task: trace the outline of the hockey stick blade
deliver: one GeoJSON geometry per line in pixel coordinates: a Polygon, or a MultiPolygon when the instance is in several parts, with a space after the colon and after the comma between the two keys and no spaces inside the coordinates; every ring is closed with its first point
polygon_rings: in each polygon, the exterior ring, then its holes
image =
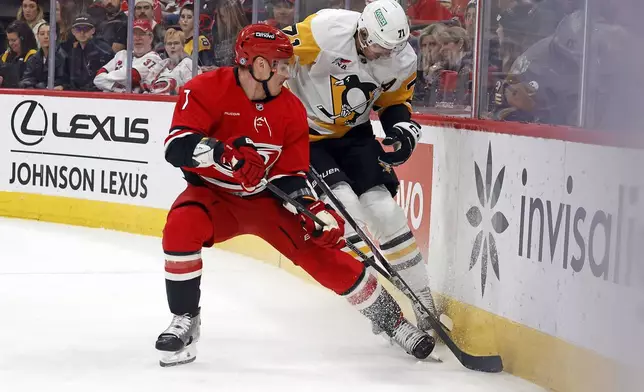
{"type": "Polygon", "coordinates": [[[417,301],[427,314],[429,322],[440,338],[448,347],[463,366],[469,369],[477,371],[493,373],[501,372],[503,369],[502,359],[499,355],[477,356],[467,353],[460,349],[445,330],[440,322],[420,301],[407,284],[400,276],[390,265],[370,238],[366,235],[346,209],[333,193],[321,176],[317,172],[313,166],[310,166],[309,176],[317,183],[336,209],[352,227],[360,237],[371,249],[374,255],[387,270],[391,277],[390,279],[394,285],[402,290],[413,301],[417,301]]]}

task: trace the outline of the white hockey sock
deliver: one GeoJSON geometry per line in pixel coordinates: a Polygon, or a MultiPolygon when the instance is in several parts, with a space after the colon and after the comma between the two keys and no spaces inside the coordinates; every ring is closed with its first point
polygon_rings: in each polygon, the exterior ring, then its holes
{"type": "MultiPolygon", "coordinates": [[[[334,194],[342,203],[347,211],[363,230],[365,230],[367,225],[365,218],[366,213],[357,196],[349,185],[343,181],[333,186],[332,190],[334,194]]],[[[369,247],[359,237],[351,225],[345,223],[345,236],[346,240],[354,245],[369,258],[373,255],[369,247]]],[[[346,245],[342,250],[361,262],[364,260],[359,256],[346,245]]],[[[323,195],[321,200],[332,205],[329,201],[327,196],[323,195]]]]}
{"type": "Polygon", "coordinates": [[[428,287],[429,283],[428,273],[423,261],[423,257],[414,237],[409,228],[404,212],[398,205],[384,186],[379,186],[371,189],[360,196],[360,202],[367,212],[368,220],[372,221],[372,231],[376,239],[380,244],[380,248],[384,255],[394,268],[407,283],[415,293],[428,287]]]}
{"type": "Polygon", "coordinates": [[[384,255],[390,263],[395,271],[397,271],[415,293],[429,286],[429,280],[427,271],[423,262],[423,257],[411,231],[407,230],[400,234],[381,244],[380,247],[384,255]]]}

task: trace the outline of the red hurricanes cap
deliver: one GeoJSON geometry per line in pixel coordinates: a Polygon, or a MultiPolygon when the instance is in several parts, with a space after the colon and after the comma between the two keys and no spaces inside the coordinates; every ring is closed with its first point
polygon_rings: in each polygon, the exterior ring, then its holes
{"type": "Polygon", "coordinates": [[[139,29],[145,32],[152,32],[152,26],[151,22],[147,19],[135,19],[133,23],[133,29],[139,29]]]}
{"type": "Polygon", "coordinates": [[[266,24],[251,24],[242,29],[237,38],[235,49],[236,59],[236,63],[242,66],[249,66],[256,58],[261,56],[270,62],[291,58],[293,55],[293,48],[287,36],[280,30],[266,24]]]}

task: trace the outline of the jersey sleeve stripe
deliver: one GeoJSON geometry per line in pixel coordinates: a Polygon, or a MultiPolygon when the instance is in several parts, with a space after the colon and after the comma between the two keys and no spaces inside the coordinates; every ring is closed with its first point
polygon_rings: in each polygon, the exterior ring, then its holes
{"type": "Polygon", "coordinates": [[[165,140],[164,144],[166,149],[167,149],[170,144],[171,143],[176,140],[191,135],[195,135],[198,133],[185,130],[181,130],[183,131],[178,132],[173,135],[169,135],[165,140]]]}
{"type": "Polygon", "coordinates": [[[306,178],[306,173],[302,171],[298,172],[289,174],[281,174],[272,176],[267,179],[270,182],[277,179],[285,177],[290,177],[294,176],[297,177],[301,177],[306,178]]]}

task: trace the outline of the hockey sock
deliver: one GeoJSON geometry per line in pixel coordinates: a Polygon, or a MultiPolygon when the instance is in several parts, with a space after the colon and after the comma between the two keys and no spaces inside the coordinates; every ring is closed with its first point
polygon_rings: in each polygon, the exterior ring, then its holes
{"type": "Polygon", "coordinates": [[[371,268],[369,268],[354,287],[347,293],[344,294],[350,304],[354,306],[357,310],[386,332],[391,333],[401,321],[403,316],[400,308],[393,298],[381,285],[371,268]]]}
{"type": "Polygon", "coordinates": [[[380,244],[380,248],[384,255],[392,266],[409,285],[415,293],[428,287],[429,283],[428,273],[423,262],[423,257],[414,237],[409,228],[404,212],[398,205],[389,192],[384,186],[378,186],[369,190],[360,196],[360,202],[368,212],[369,219],[373,221],[372,232],[375,238],[380,244]]]}
{"type": "MultiPolygon", "coordinates": [[[[356,234],[347,237],[346,239],[347,243],[351,243],[352,244],[368,257],[374,256],[372,252],[368,245],[356,234]]],[[[363,262],[363,258],[357,254],[347,246],[341,249],[343,251],[359,261],[363,262]]],[[[346,232],[352,231],[350,232],[356,233],[352,229],[348,230],[345,229],[346,232]]]]}
{"type": "Polygon", "coordinates": [[[198,313],[200,297],[200,287],[202,268],[202,261],[200,252],[179,255],[165,251],[165,259],[166,291],[170,310],[173,314],[182,315],[187,313],[193,316],[198,313]]]}
{"type": "Polygon", "coordinates": [[[203,265],[201,255],[201,249],[204,243],[213,236],[213,227],[208,215],[203,209],[196,205],[191,204],[172,209],[169,214],[163,232],[163,247],[165,255],[165,267],[166,289],[169,307],[172,313],[178,315],[188,314],[194,315],[198,312],[200,296],[200,285],[203,265]]]}
{"type": "MultiPolygon", "coordinates": [[[[342,203],[352,217],[364,230],[368,231],[367,222],[365,222],[365,217],[366,213],[357,196],[349,185],[345,182],[339,182],[333,186],[332,190],[334,194],[342,203]]],[[[370,249],[360,238],[352,227],[348,223],[345,227],[345,235],[346,241],[351,243],[370,258],[372,254],[370,249]]],[[[362,258],[359,256],[348,247],[343,247],[343,251],[359,261],[363,262],[362,258]]],[[[328,197],[323,194],[322,199],[323,201],[329,203],[328,197]]]]}
{"type": "Polygon", "coordinates": [[[405,230],[404,232],[381,244],[380,247],[384,255],[392,266],[410,286],[411,290],[418,291],[424,289],[429,285],[428,273],[423,262],[423,257],[411,231],[405,230]]]}

